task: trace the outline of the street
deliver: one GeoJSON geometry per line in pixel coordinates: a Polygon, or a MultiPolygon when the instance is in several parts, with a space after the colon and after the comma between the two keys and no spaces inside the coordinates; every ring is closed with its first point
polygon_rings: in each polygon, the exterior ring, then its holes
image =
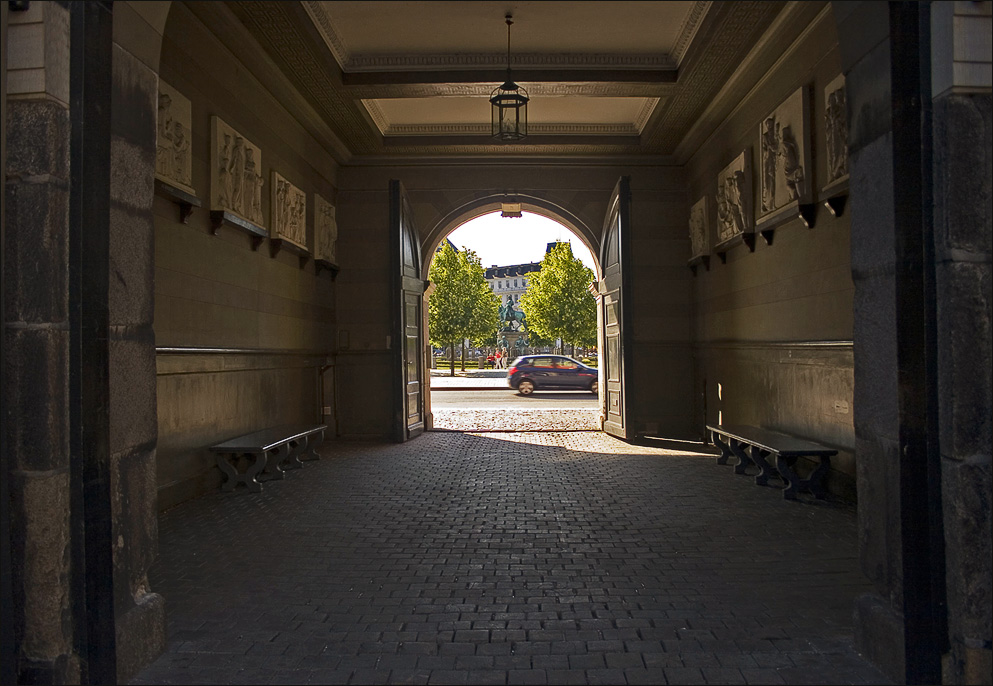
{"type": "Polygon", "coordinates": [[[485,390],[433,390],[431,397],[432,408],[437,410],[460,409],[482,410],[487,409],[513,410],[595,409],[599,406],[597,396],[587,391],[539,391],[527,397],[521,396],[507,386],[501,389],[485,390]]]}

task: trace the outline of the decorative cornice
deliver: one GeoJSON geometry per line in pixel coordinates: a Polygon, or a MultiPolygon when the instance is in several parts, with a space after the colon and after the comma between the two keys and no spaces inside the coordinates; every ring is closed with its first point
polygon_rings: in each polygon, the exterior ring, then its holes
{"type": "Polygon", "coordinates": [[[709,0],[698,0],[693,6],[688,14],[686,15],[677,35],[677,42],[672,52],[671,56],[676,66],[680,65],[690,44],[695,37],[698,29],[712,4],[709,0]]]}
{"type": "MultiPolygon", "coordinates": [[[[526,89],[531,96],[577,97],[581,96],[594,97],[630,97],[655,98],[673,93],[678,87],[675,83],[642,83],[638,84],[602,82],[560,83],[537,83],[518,80],[517,82],[526,89]]],[[[489,97],[497,84],[493,83],[472,83],[402,84],[347,86],[346,91],[353,96],[362,100],[444,97],[489,97]]]]}
{"type": "MultiPolygon", "coordinates": [[[[532,123],[528,126],[530,135],[608,135],[612,136],[623,135],[637,135],[641,132],[637,127],[630,123],[607,124],[536,124],[532,123]]],[[[380,128],[386,136],[447,135],[490,135],[490,124],[472,123],[470,124],[405,124],[397,125],[387,124],[385,128],[380,128]]]]}
{"type": "Polygon", "coordinates": [[[635,119],[634,126],[637,134],[641,134],[660,101],[660,98],[651,98],[646,100],[635,119]]]}
{"type": "Polygon", "coordinates": [[[343,70],[349,59],[347,48],[335,31],[332,23],[321,2],[306,0],[301,3],[339,65],[343,70]]]}
{"type": "Polygon", "coordinates": [[[361,100],[362,104],[368,112],[370,117],[381,133],[386,133],[390,126],[390,122],[376,100],[361,100]]]}
{"type": "MultiPolygon", "coordinates": [[[[460,53],[461,54],[372,55],[351,57],[342,69],[350,73],[389,71],[454,70],[463,69],[504,69],[507,65],[507,56],[503,53],[480,54],[460,53]]],[[[532,68],[536,69],[559,68],[653,70],[676,68],[675,62],[670,56],[662,54],[643,54],[579,53],[561,54],[525,53],[512,56],[510,66],[520,69],[532,68]]]]}

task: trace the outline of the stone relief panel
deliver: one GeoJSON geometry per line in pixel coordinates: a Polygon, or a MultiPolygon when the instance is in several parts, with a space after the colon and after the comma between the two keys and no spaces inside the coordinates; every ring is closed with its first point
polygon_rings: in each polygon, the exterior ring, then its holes
{"type": "Polygon", "coordinates": [[[211,117],[211,209],[229,212],[259,227],[265,227],[262,207],[262,190],[264,184],[261,149],[216,116],[211,117]]]}
{"type": "Polygon", "coordinates": [[[314,197],[315,227],[315,248],[314,255],[315,259],[325,261],[332,264],[337,264],[336,255],[336,248],[337,230],[334,206],[320,195],[316,193],[314,197]]]}
{"type": "Polygon", "coordinates": [[[773,112],[760,123],[759,139],[760,161],[759,172],[761,188],[760,200],[762,216],[794,203],[809,203],[811,199],[810,154],[809,145],[809,109],[806,88],[802,87],[796,91],[773,112]]]}
{"type": "Polygon", "coordinates": [[[754,227],[752,203],[751,149],[746,149],[718,174],[716,200],[718,224],[718,244],[722,244],[746,233],[753,233],[754,227]]]}
{"type": "Polygon", "coordinates": [[[271,207],[270,240],[284,240],[304,250],[308,250],[307,246],[306,223],[306,194],[279,174],[273,169],[271,179],[271,207]]]}
{"type": "Polygon", "coordinates": [[[158,106],[156,172],[156,178],[164,183],[178,188],[192,195],[197,195],[192,186],[191,171],[192,167],[191,130],[191,102],[174,88],[160,79],[158,91],[158,106]]]}
{"type": "Polygon", "coordinates": [[[848,149],[847,145],[848,131],[846,104],[845,78],[843,74],[837,77],[824,88],[825,103],[824,120],[826,143],[827,184],[830,185],[848,177],[848,149]]]}
{"type": "Polygon", "coordinates": [[[707,212],[707,199],[705,195],[697,201],[690,209],[689,229],[689,233],[691,244],[691,260],[708,254],[709,250],[707,212]]]}

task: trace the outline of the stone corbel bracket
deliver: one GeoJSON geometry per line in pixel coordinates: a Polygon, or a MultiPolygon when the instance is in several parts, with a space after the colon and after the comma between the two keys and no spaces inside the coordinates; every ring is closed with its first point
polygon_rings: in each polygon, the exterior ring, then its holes
{"type": "Polygon", "coordinates": [[[257,250],[261,244],[268,236],[267,230],[226,210],[213,210],[210,212],[211,224],[211,234],[216,235],[222,226],[227,225],[247,233],[252,238],[252,251],[257,250]]]}
{"type": "Polygon", "coordinates": [[[160,195],[172,201],[179,207],[179,222],[183,224],[188,224],[189,217],[192,213],[194,208],[200,208],[202,205],[201,201],[194,195],[165,182],[157,178],[155,180],[155,192],[160,195]]]}

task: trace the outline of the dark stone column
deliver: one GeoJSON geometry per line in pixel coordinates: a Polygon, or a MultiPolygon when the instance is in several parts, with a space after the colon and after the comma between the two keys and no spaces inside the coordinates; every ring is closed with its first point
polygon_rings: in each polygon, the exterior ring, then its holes
{"type": "Polygon", "coordinates": [[[930,25],[927,3],[834,2],[847,88],[851,179],[851,240],[854,305],[855,426],[861,564],[877,591],[859,599],[855,613],[856,647],[899,682],[934,683],[941,681],[941,654],[948,639],[944,630],[944,582],[940,463],[937,450],[937,380],[930,146],[930,25]]]}
{"type": "Polygon", "coordinates": [[[4,363],[2,371],[4,468],[3,478],[9,491],[10,536],[9,566],[12,612],[2,620],[13,625],[18,683],[71,683],[80,680],[80,663],[74,644],[71,544],[69,413],[68,245],[69,239],[69,93],[57,75],[67,70],[68,18],[67,10],[52,3],[37,3],[33,10],[8,19],[17,23],[16,30],[39,29],[42,36],[32,47],[45,46],[44,80],[7,101],[4,128],[6,134],[3,333],[4,363]]]}
{"type": "Polygon", "coordinates": [[[991,325],[991,255],[993,248],[991,142],[991,94],[949,92],[934,100],[934,158],[935,236],[937,264],[938,366],[940,397],[940,423],[949,635],[952,655],[944,676],[949,683],[988,683],[993,667],[990,641],[993,622],[993,547],[991,543],[991,470],[993,435],[991,325]]]}
{"type": "Polygon", "coordinates": [[[158,532],[157,523],[156,456],[157,424],[155,341],[153,329],[153,204],[158,83],[157,73],[116,43],[112,55],[109,247],[108,300],[109,442],[113,508],[115,600],[118,681],[125,682],[165,648],[164,599],[150,589],[147,574],[157,552],[158,532]]]}

